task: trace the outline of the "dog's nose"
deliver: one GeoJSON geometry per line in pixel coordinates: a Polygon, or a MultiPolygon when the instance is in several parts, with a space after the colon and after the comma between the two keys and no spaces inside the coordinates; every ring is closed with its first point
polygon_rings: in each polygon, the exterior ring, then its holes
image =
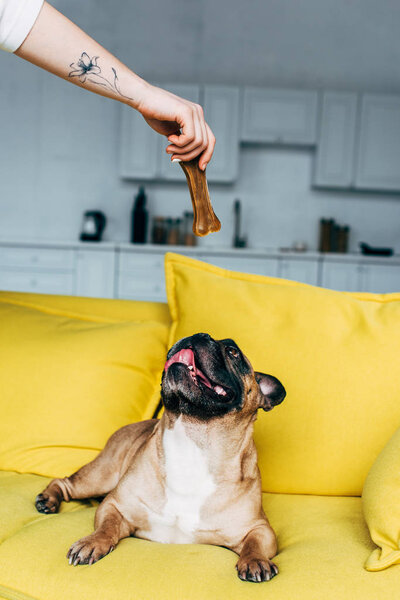
{"type": "Polygon", "coordinates": [[[211,336],[207,333],[196,333],[198,334],[194,334],[191,338],[192,342],[196,343],[197,342],[207,342],[212,340],[211,336]]]}

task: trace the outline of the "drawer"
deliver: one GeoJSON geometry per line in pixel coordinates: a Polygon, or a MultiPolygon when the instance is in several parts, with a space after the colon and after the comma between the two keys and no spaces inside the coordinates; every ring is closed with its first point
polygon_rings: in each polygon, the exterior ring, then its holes
{"type": "Polygon", "coordinates": [[[118,284],[117,288],[118,298],[125,299],[149,300],[159,299],[165,302],[166,296],[164,277],[163,272],[161,277],[155,277],[144,270],[135,274],[127,273],[118,273],[118,284]]]}
{"type": "Polygon", "coordinates": [[[56,268],[65,270],[74,268],[74,250],[70,249],[40,248],[1,247],[0,248],[0,265],[6,267],[56,268]]]}
{"type": "Polygon", "coordinates": [[[278,272],[278,259],[270,258],[272,259],[264,258],[246,258],[230,256],[211,256],[202,256],[201,260],[225,269],[246,273],[265,275],[276,277],[278,272]]]}
{"type": "Polygon", "coordinates": [[[73,273],[63,272],[64,273],[57,272],[49,273],[26,271],[8,271],[4,269],[0,271],[0,288],[7,291],[26,292],[53,294],[70,295],[74,295],[74,277],[73,273]]]}
{"type": "Polygon", "coordinates": [[[136,271],[139,269],[147,270],[152,273],[155,270],[164,274],[164,253],[156,254],[149,254],[134,252],[122,252],[120,253],[119,268],[120,271],[136,271]]]}
{"type": "Polygon", "coordinates": [[[318,275],[319,269],[319,264],[318,260],[309,260],[295,259],[279,258],[279,277],[286,279],[293,280],[313,285],[318,285],[319,279],[318,275]]]}

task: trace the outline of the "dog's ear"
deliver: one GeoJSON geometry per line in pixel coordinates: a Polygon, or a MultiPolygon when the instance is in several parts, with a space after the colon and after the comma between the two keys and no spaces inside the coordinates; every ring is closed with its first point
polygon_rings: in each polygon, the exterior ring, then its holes
{"type": "Polygon", "coordinates": [[[258,406],[267,412],[283,401],[286,395],[285,389],[279,380],[273,376],[255,371],[255,378],[258,384],[260,393],[259,395],[260,401],[258,406]]]}

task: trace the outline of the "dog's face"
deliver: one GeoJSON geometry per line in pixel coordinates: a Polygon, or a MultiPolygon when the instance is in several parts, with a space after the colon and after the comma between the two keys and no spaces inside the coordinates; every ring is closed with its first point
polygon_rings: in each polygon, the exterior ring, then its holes
{"type": "Polygon", "coordinates": [[[286,394],[284,387],[275,377],[254,371],[250,363],[232,339],[215,340],[207,334],[199,333],[180,340],[169,350],[162,379],[162,397],[166,410],[176,414],[185,414],[205,420],[235,411],[255,412],[259,407],[267,411],[282,402],[286,394]]]}

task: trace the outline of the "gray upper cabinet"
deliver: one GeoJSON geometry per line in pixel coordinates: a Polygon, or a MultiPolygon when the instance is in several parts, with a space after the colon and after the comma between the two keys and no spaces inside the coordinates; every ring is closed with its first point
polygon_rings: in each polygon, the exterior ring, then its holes
{"type": "Polygon", "coordinates": [[[241,140],[247,142],[299,145],[312,145],[316,144],[318,97],[318,93],[314,91],[254,88],[246,87],[244,92],[241,140]]]}
{"type": "Polygon", "coordinates": [[[231,183],[237,178],[238,170],[239,144],[239,88],[211,85],[206,85],[204,89],[204,96],[203,100],[205,117],[207,122],[215,135],[217,141],[212,159],[207,169],[207,180],[211,182],[231,183]]]}
{"type": "Polygon", "coordinates": [[[153,179],[157,177],[159,168],[159,135],[152,129],[148,125],[140,113],[126,105],[121,105],[120,136],[119,173],[122,178],[143,179],[153,179]]]}
{"type": "MultiPolygon", "coordinates": [[[[184,173],[178,163],[171,163],[171,155],[166,154],[165,150],[168,144],[168,141],[166,137],[158,135],[158,146],[157,150],[159,153],[159,166],[157,174],[163,179],[166,179],[170,181],[185,181],[184,173]]],[[[178,96],[182,97],[192,102],[199,103],[200,101],[200,88],[198,85],[184,84],[162,84],[163,88],[178,96]]]]}
{"type": "Polygon", "coordinates": [[[319,136],[314,167],[313,185],[323,187],[350,188],[354,183],[354,160],[358,98],[356,93],[338,92],[327,92],[323,94],[319,136]]]}
{"type": "Polygon", "coordinates": [[[361,116],[356,169],[356,187],[362,189],[391,190],[396,191],[400,190],[400,95],[365,94],[362,98],[361,116]]]}

